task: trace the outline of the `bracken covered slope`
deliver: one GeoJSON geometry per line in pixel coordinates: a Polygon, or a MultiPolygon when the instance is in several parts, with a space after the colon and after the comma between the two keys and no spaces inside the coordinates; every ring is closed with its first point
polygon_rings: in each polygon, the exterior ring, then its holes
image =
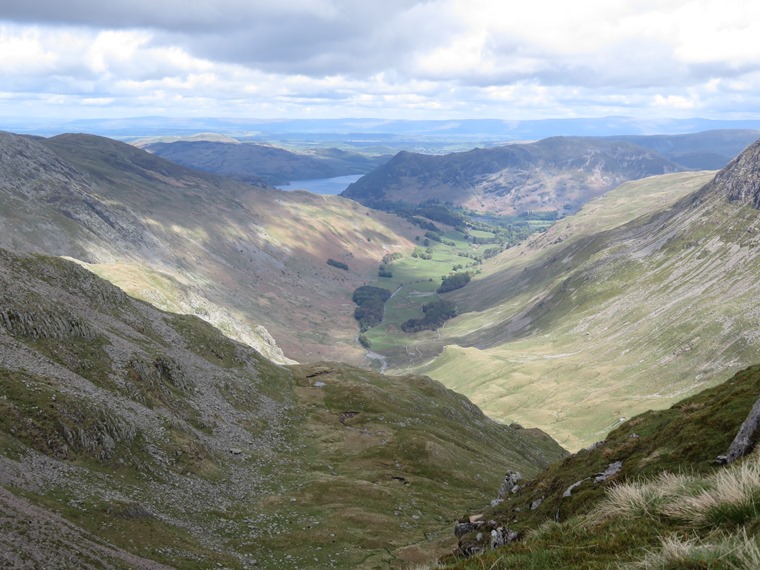
{"type": "Polygon", "coordinates": [[[429,559],[452,545],[448,526],[457,511],[467,509],[495,491],[505,469],[534,473],[565,452],[545,434],[511,428],[489,420],[465,398],[424,377],[386,377],[342,365],[318,364],[286,368],[275,365],[248,347],[232,341],[195,316],[169,315],[133,298],[70,261],[37,256],[19,256],[0,249],[0,547],[0,564],[16,567],[157,568],[163,565],[182,568],[389,567],[429,559]]]}
{"type": "Polygon", "coordinates": [[[237,339],[247,343],[282,363],[297,358],[307,362],[327,358],[359,363],[364,355],[356,343],[351,292],[376,274],[378,261],[388,252],[412,246],[404,236],[411,233],[410,224],[337,197],[318,196],[302,192],[281,192],[188,169],[123,143],[89,135],[63,135],[44,140],[0,133],[0,245],[12,250],[72,257],[129,292],[166,310],[198,315],[237,339]],[[330,258],[344,262],[349,270],[337,269],[326,264],[330,258]]]}

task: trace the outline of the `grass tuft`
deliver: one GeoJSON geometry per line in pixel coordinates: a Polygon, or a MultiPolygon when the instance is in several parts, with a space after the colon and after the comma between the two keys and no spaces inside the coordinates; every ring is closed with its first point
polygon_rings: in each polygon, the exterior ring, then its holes
{"type": "Polygon", "coordinates": [[[760,548],[757,537],[749,536],[743,531],[740,535],[722,535],[715,541],[702,541],[696,538],[688,539],[672,536],[663,539],[659,550],[648,553],[642,560],[624,567],[631,569],[662,570],[689,569],[710,569],[754,570],[760,567],[760,548]]]}
{"type": "Polygon", "coordinates": [[[748,460],[736,466],[718,472],[711,478],[709,487],[698,494],[684,497],[668,505],[665,514],[673,518],[684,520],[693,524],[712,526],[740,526],[757,517],[760,513],[760,461],[756,453],[748,460]]]}

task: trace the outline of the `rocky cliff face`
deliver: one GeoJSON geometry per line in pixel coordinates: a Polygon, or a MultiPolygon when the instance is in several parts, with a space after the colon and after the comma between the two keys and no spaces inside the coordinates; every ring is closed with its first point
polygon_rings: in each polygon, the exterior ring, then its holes
{"type": "Polygon", "coordinates": [[[716,176],[714,180],[703,192],[713,192],[724,194],[731,203],[744,204],[749,205],[756,209],[760,209],[760,141],[759,139],[733,160],[722,170],[716,176]]]}

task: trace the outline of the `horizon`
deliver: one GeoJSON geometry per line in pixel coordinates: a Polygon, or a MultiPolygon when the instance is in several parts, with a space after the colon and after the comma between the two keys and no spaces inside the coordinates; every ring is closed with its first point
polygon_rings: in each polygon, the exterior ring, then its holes
{"type": "Polygon", "coordinates": [[[338,140],[356,135],[367,136],[437,140],[482,142],[538,140],[555,136],[599,137],[629,135],[650,136],[669,135],[673,136],[725,130],[745,130],[760,131],[760,119],[732,120],[697,117],[682,118],[640,119],[630,116],[617,116],[512,120],[495,118],[429,119],[384,119],[376,117],[301,118],[211,117],[171,117],[149,115],[141,116],[105,118],[21,117],[0,116],[0,130],[45,137],[78,132],[120,139],[136,139],[159,135],[189,136],[203,134],[218,134],[240,139],[258,139],[299,138],[317,136],[325,140],[338,140]]]}

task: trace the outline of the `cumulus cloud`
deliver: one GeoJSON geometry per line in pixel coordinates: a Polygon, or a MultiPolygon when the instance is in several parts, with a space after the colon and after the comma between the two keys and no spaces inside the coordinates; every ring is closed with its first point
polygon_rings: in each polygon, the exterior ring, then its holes
{"type": "Polygon", "coordinates": [[[424,116],[572,116],[619,113],[757,114],[760,69],[760,4],[753,0],[599,0],[508,2],[497,0],[288,0],[216,0],[204,3],[181,0],[113,0],[97,3],[86,0],[4,0],[0,13],[0,103],[47,93],[43,101],[53,109],[77,103],[99,111],[132,109],[133,114],[148,112],[287,115],[424,116]]]}

